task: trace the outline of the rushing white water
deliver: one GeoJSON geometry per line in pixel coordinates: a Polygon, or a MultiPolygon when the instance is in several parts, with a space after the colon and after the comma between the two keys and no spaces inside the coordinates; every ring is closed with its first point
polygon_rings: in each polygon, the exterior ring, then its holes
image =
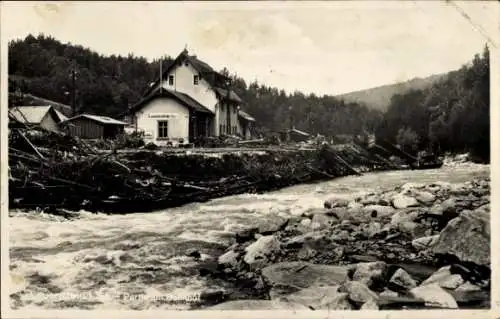
{"type": "Polygon", "coordinates": [[[345,177],[322,183],[296,186],[261,195],[246,194],[221,198],[205,203],[191,204],[178,208],[149,213],[117,215],[94,214],[83,212],[79,219],[69,220],[41,213],[10,212],[10,239],[11,297],[13,307],[28,309],[41,308],[49,309],[74,307],[84,309],[185,309],[189,307],[186,297],[196,298],[200,292],[215,285],[199,275],[196,266],[201,262],[185,255],[188,249],[196,247],[202,254],[202,261],[219,252],[230,243],[236,230],[281,216],[286,217],[300,214],[307,210],[322,207],[325,200],[332,197],[353,198],[362,194],[396,186],[409,182],[424,183],[437,181],[464,182],[476,176],[489,176],[489,166],[479,165],[463,165],[435,170],[385,172],[345,177]],[[169,302],[165,302],[157,298],[168,298],[169,302]]]}

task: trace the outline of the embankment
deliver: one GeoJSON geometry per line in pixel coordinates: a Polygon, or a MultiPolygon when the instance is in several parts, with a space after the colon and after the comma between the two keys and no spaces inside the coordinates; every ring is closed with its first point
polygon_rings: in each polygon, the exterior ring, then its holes
{"type": "Polygon", "coordinates": [[[368,151],[356,145],[347,145],[339,147],[325,146],[315,149],[273,149],[257,152],[190,154],[181,154],[159,151],[111,152],[102,154],[82,141],[63,135],[17,129],[10,132],[9,139],[9,207],[14,208],[42,208],[48,212],[66,214],[59,209],[98,211],[109,213],[121,213],[144,212],[196,202],[202,202],[213,198],[242,193],[269,191],[296,184],[317,181],[355,174],[362,170],[381,170],[394,168],[386,161],[382,161],[368,151]]]}

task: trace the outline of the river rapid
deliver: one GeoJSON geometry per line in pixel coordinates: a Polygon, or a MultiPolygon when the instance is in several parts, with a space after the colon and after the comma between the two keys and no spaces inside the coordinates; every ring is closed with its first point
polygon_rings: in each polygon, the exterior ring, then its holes
{"type": "Polygon", "coordinates": [[[442,181],[454,183],[468,181],[475,177],[489,176],[490,172],[488,165],[467,164],[454,167],[450,166],[435,170],[379,172],[341,178],[326,182],[296,186],[264,194],[246,194],[221,198],[205,203],[196,203],[177,208],[148,213],[121,215],[93,214],[83,211],[77,219],[67,220],[62,217],[33,212],[28,214],[11,210],[9,219],[11,285],[11,307],[20,309],[189,309],[203,290],[220,288],[223,283],[217,283],[199,275],[199,264],[221,253],[231,244],[235,231],[278,217],[288,217],[301,214],[308,210],[322,207],[325,200],[334,197],[350,199],[367,193],[397,186],[408,182],[423,183],[442,181]],[[191,249],[197,249],[201,254],[201,258],[197,259],[185,255],[191,249]]]}

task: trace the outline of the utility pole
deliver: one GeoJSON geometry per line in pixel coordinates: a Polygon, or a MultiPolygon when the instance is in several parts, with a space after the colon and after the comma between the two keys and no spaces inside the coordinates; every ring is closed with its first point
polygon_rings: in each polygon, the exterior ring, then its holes
{"type": "Polygon", "coordinates": [[[312,110],[312,105],[309,105],[308,112],[308,124],[309,130],[311,134],[315,132],[314,131],[312,125],[312,120],[311,116],[312,110]]]}
{"type": "Polygon", "coordinates": [[[76,71],[73,69],[71,72],[72,85],[71,94],[71,108],[72,116],[78,115],[76,113],[76,71]]]}

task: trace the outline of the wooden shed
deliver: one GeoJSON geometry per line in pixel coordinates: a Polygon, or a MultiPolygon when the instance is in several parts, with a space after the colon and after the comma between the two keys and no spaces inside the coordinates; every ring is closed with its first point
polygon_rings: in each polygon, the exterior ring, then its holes
{"type": "Polygon", "coordinates": [[[61,128],[67,131],[70,135],[86,139],[111,139],[115,138],[119,135],[124,133],[124,127],[128,124],[109,117],[85,114],[80,114],[61,123],[61,128]]]}

